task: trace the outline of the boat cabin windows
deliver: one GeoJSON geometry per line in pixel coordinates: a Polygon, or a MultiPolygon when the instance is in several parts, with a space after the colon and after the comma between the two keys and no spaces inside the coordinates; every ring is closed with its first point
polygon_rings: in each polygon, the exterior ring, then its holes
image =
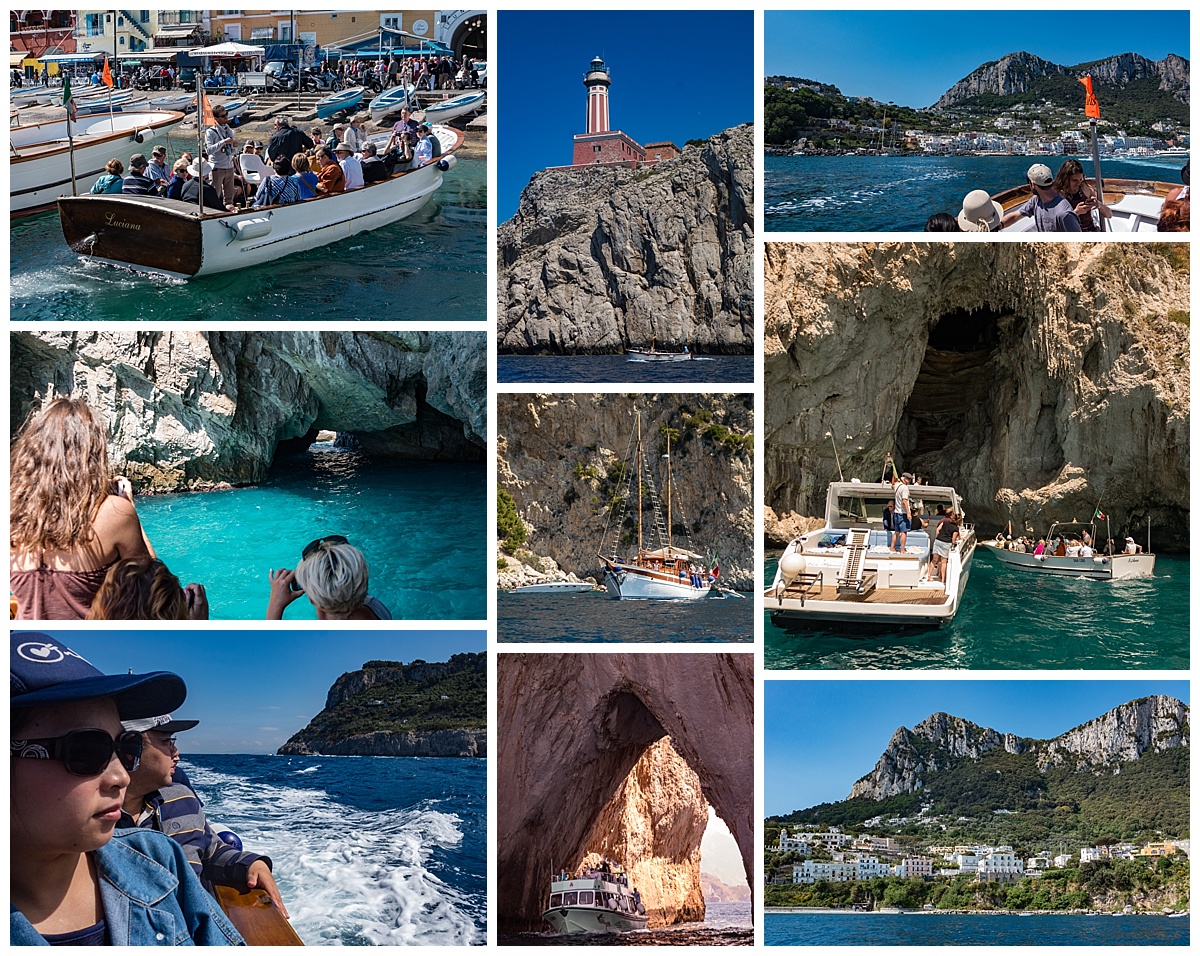
{"type": "Polygon", "coordinates": [[[579,891],[579,905],[592,905],[594,902],[594,893],[591,891],[579,891]]]}
{"type": "Polygon", "coordinates": [[[578,905],[579,899],[578,901],[579,893],[576,891],[563,892],[562,906],[573,906],[578,905]]]}
{"type": "Polygon", "coordinates": [[[555,908],[562,905],[563,895],[562,893],[552,893],[550,898],[549,905],[550,908],[555,908]]]}
{"type": "Polygon", "coordinates": [[[880,497],[866,497],[858,495],[840,495],[837,500],[837,515],[835,527],[860,527],[865,526],[883,528],[883,512],[887,503],[893,500],[892,496],[880,497]]]}

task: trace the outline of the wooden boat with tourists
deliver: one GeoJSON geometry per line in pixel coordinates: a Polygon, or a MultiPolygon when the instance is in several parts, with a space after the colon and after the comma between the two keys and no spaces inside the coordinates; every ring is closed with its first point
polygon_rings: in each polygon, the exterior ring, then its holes
{"type": "Polygon", "coordinates": [[[629,362],[677,362],[694,360],[695,356],[690,350],[688,344],[684,345],[681,352],[657,350],[653,338],[649,349],[631,347],[626,350],[629,362]]]}
{"type": "Polygon", "coordinates": [[[960,539],[950,550],[944,581],[938,581],[932,570],[933,518],[937,504],[962,515],[962,500],[950,486],[913,485],[910,489],[912,508],[928,522],[929,527],[908,532],[903,553],[892,551],[884,524],[885,505],[894,500],[894,489],[889,483],[867,483],[854,479],[829,484],[824,525],[792,540],[779,559],[773,583],[763,594],[773,623],[783,626],[822,625],[902,625],[939,626],[951,623],[958,609],[967,581],[976,544],[973,527],[960,520],[960,539]]]}
{"type": "Polygon", "coordinates": [[[189,279],[261,264],[298,252],[318,248],[401,220],[420,210],[443,183],[443,175],[455,165],[454,151],[462,144],[463,134],[447,126],[433,129],[443,151],[440,157],[416,169],[399,171],[387,179],[359,189],[288,204],[226,212],[156,196],[113,195],[60,198],[58,205],[64,238],[73,251],[86,259],[148,273],[189,279]]]}
{"type": "Polygon", "coordinates": [[[624,932],[645,930],[648,920],[645,908],[636,889],[630,889],[628,876],[620,867],[606,864],[599,868],[584,868],[577,877],[567,872],[558,873],[551,882],[549,899],[543,917],[557,933],[569,934],[624,932]]]}
{"type": "Polygon", "coordinates": [[[604,584],[610,596],[618,600],[643,599],[692,600],[705,597],[714,589],[718,571],[714,563],[710,571],[704,558],[690,550],[677,547],[673,544],[672,487],[670,447],[670,434],[668,430],[665,460],[667,460],[665,514],[655,486],[653,474],[646,461],[639,413],[627,470],[628,490],[621,510],[616,506],[610,509],[607,554],[598,555],[604,563],[604,584]],[[625,521],[613,519],[618,510],[625,514],[635,505],[636,511],[630,518],[636,527],[636,553],[627,560],[618,557],[618,549],[622,546],[625,521]],[[645,546],[650,534],[644,527],[645,500],[648,496],[651,509],[655,547],[645,546]]]}
{"type": "Polygon", "coordinates": [[[81,116],[69,126],[65,114],[60,119],[10,128],[10,211],[12,215],[25,215],[52,207],[58,198],[72,193],[72,170],[77,186],[85,181],[84,191],[105,169],[105,164],[115,155],[128,155],[150,140],[164,136],[183,121],[184,113],[176,111],[144,110],[94,116],[81,116]]]}
{"type": "Polygon", "coordinates": [[[1089,522],[1054,522],[1045,538],[1044,550],[1040,553],[1014,548],[1010,538],[982,541],[984,548],[1007,568],[1033,573],[1105,581],[1129,580],[1153,576],[1156,556],[1149,550],[1149,536],[1144,550],[1129,537],[1122,542],[1113,541],[1110,526],[1104,543],[1097,538],[1097,524],[1094,520],[1089,522]]]}

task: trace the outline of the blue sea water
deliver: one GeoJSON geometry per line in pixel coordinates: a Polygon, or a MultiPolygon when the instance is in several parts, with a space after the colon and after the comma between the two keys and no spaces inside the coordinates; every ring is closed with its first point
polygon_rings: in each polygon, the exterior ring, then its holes
{"type": "Polygon", "coordinates": [[[404,221],[318,249],[299,253],[263,265],[188,281],[135,274],[131,271],[82,261],[64,242],[56,210],[17,220],[10,227],[10,317],[15,321],[128,320],[218,322],[226,320],[291,322],[381,320],[430,323],[486,320],[487,284],[486,245],[486,160],[464,158],[445,177],[443,185],[425,207],[404,221]]]}
{"type": "Polygon", "coordinates": [[[701,923],[686,923],[642,932],[562,935],[549,932],[506,935],[499,938],[500,945],[542,946],[650,946],[669,945],[716,946],[753,945],[752,909],[749,902],[712,902],[706,904],[705,920],[701,923]]]}
{"type": "Polygon", "coordinates": [[[627,355],[570,356],[552,356],[498,355],[497,360],[497,380],[501,383],[616,383],[633,382],[653,384],[753,383],[755,356],[703,356],[688,362],[661,362],[631,361],[627,355]]]}
{"type": "MultiPolygon", "coordinates": [[[[764,165],[765,220],[767,231],[826,231],[849,232],[888,231],[922,231],[929,216],[939,212],[959,213],[964,195],[977,188],[993,194],[1023,184],[1028,167],[1037,162],[1046,162],[1055,172],[1066,157],[991,156],[904,156],[882,157],[835,156],[767,156],[764,165]]],[[[1148,179],[1181,184],[1180,171],[1186,159],[1151,159],[1135,161],[1102,161],[1102,175],[1106,178],[1148,179]]],[[[1092,164],[1089,157],[1078,157],[1091,178],[1092,164]]]]}
{"type": "Polygon", "coordinates": [[[486,941],[486,874],[487,870],[486,761],[478,759],[187,754],[181,762],[205,805],[206,816],[239,834],[246,849],[269,857],[293,926],[307,945],[483,945],[486,941]]]}
{"type": "Polygon", "coordinates": [[[497,639],[501,642],[562,643],[586,643],[689,642],[700,643],[749,642],[753,640],[754,603],[752,594],[744,594],[744,600],[729,596],[704,598],[691,601],[650,600],[614,600],[601,590],[576,594],[515,594],[501,591],[497,596],[497,639]]]}
{"type": "MultiPolygon", "coordinates": [[[[1186,557],[1158,554],[1154,578],[1115,582],[1060,578],[1006,569],[981,548],[976,551],[960,609],[951,625],[935,630],[892,630],[878,634],[851,634],[835,630],[788,631],[771,623],[768,613],[765,628],[765,668],[772,669],[966,668],[971,669],[1160,669],[1185,670],[1189,668],[1190,563],[1186,557]]],[[[767,561],[765,579],[769,587],[774,578],[777,555],[767,561]]]]}
{"type": "Polygon", "coordinates": [[[915,913],[902,915],[880,914],[837,914],[767,913],[764,932],[766,945],[787,945],[928,946],[933,945],[1056,946],[1188,946],[1190,939],[1190,917],[1085,915],[1077,914],[971,914],[915,913]]]}
{"type": "MultiPolygon", "coordinates": [[[[382,600],[396,619],[486,619],[486,469],[483,463],[385,461],[316,444],[308,452],[276,463],[265,482],[250,488],[141,497],[136,499],[139,517],[159,556],[182,581],[205,584],[213,619],[262,619],[269,595],[268,570],[285,567],[294,569],[307,542],[331,533],[343,534],[363,552],[370,568],[370,593],[382,600]]],[[[315,619],[312,605],[302,597],[285,611],[285,620],[315,619]]]]}

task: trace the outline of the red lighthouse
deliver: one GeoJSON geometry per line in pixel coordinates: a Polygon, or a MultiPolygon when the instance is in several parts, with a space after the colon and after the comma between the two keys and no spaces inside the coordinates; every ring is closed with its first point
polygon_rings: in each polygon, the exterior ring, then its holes
{"type": "Polygon", "coordinates": [[[587,94],[586,133],[574,136],[573,166],[619,163],[632,165],[645,160],[645,150],[623,132],[610,130],[609,98],[610,76],[603,60],[597,56],[592,60],[583,80],[587,94]]]}

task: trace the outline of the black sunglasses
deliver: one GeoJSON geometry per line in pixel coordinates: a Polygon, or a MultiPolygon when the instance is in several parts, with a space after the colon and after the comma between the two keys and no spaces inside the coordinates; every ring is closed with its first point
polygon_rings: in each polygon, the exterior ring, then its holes
{"type": "Polygon", "coordinates": [[[334,534],[313,541],[306,545],[302,552],[302,560],[307,558],[320,549],[324,544],[348,544],[349,542],[345,536],[334,534]]]}
{"type": "Polygon", "coordinates": [[[68,773],[80,776],[95,776],[104,772],[115,753],[125,769],[131,773],[138,768],[142,751],[142,733],[131,731],[123,732],[115,739],[102,729],[84,729],[72,731],[60,737],[10,741],[10,757],[61,761],[68,773]]]}

